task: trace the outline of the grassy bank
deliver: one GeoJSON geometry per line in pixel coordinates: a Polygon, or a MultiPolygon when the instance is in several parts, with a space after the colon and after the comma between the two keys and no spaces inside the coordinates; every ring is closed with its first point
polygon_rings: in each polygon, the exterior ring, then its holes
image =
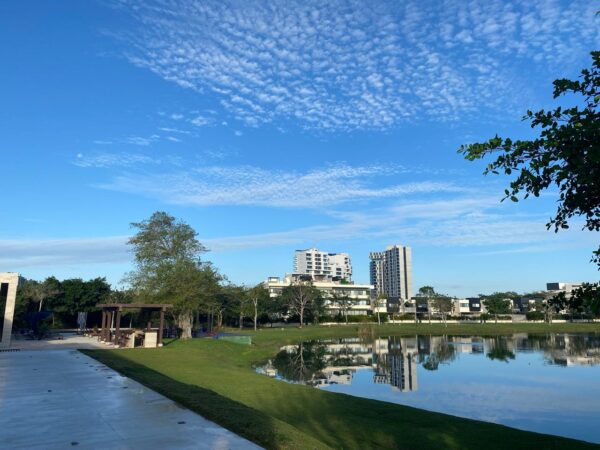
{"type": "MultiPolygon", "coordinates": [[[[274,355],[282,345],[315,338],[357,336],[358,326],[337,327],[309,327],[304,329],[264,330],[253,333],[253,346],[246,346],[210,339],[174,342],[161,349],[109,350],[85,351],[91,356],[235,432],[267,448],[336,448],[355,449],[378,448],[425,449],[501,449],[567,449],[600,447],[573,440],[521,431],[502,426],[435,413],[404,406],[332,393],[305,386],[285,383],[254,373],[252,365],[274,355]]],[[[450,325],[404,324],[376,327],[380,336],[426,334],[488,335],[522,332],[538,333],[555,332],[600,332],[599,324],[486,324],[450,325]]]]}

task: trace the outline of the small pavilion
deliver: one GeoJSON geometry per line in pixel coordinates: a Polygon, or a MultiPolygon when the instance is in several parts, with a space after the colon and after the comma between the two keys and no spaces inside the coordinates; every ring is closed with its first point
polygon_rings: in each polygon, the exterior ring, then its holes
{"type": "Polygon", "coordinates": [[[97,307],[102,309],[102,314],[100,339],[106,342],[112,342],[112,336],[111,325],[114,318],[115,328],[114,343],[120,343],[121,329],[120,325],[122,313],[124,309],[135,309],[153,311],[159,311],[160,315],[158,333],[156,343],[156,347],[161,347],[163,343],[164,317],[165,311],[173,306],[169,304],[137,304],[133,303],[123,304],[118,303],[114,304],[98,304],[97,307]]]}

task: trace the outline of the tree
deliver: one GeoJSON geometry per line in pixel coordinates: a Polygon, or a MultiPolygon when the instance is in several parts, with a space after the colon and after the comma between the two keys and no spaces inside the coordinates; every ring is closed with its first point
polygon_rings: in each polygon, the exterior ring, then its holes
{"type": "Polygon", "coordinates": [[[380,311],[379,310],[381,306],[387,304],[387,299],[386,295],[382,293],[378,295],[375,299],[372,299],[372,307],[375,311],[377,315],[378,321],[378,325],[381,325],[380,311]]]}
{"type": "MultiPolygon", "coordinates": [[[[431,299],[435,297],[437,294],[432,286],[424,286],[418,289],[417,297],[421,297],[426,299],[427,310],[428,314],[428,320],[431,324],[431,299]]],[[[418,307],[415,301],[415,309],[418,307]]]]}
{"type": "Polygon", "coordinates": [[[90,312],[95,310],[98,303],[103,303],[107,301],[111,294],[111,288],[105,278],[99,277],[86,281],[78,278],[62,280],[60,283],[60,293],[48,299],[47,303],[53,313],[52,320],[54,326],[57,315],[64,326],[68,324],[75,325],[78,312],[90,312]]]}
{"type": "Polygon", "coordinates": [[[136,269],[129,276],[129,281],[139,294],[140,300],[146,298],[172,304],[171,312],[178,326],[182,331],[181,337],[185,339],[190,338],[193,320],[193,313],[200,308],[200,302],[203,290],[206,286],[206,270],[213,272],[212,267],[201,264],[200,255],[207,250],[197,239],[197,232],[187,224],[163,212],[155,212],[149,219],[131,225],[139,231],[128,242],[134,249],[136,269]]]}
{"type": "Polygon", "coordinates": [[[48,277],[42,282],[40,282],[33,280],[26,282],[23,288],[23,297],[37,304],[38,308],[38,312],[43,310],[44,302],[47,300],[57,296],[62,293],[61,283],[54,277],[48,277]]]}
{"type": "Polygon", "coordinates": [[[567,297],[565,292],[559,292],[547,300],[548,307],[550,315],[550,324],[552,320],[552,312],[557,314],[566,309],[568,301],[567,297]]]}
{"type": "Polygon", "coordinates": [[[535,311],[543,313],[544,319],[548,324],[552,324],[552,306],[548,299],[543,298],[536,299],[533,307],[535,311]]]}
{"type": "Polygon", "coordinates": [[[454,304],[451,298],[447,296],[443,295],[438,295],[432,299],[432,305],[435,310],[439,312],[446,327],[447,325],[446,318],[448,314],[452,314],[454,304]]]}
{"type": "MultiPolygon", "coordinates": [[[[540,136],[533,140],[515,140],[496,136],[487,142],[462,145],[458,151],[468,160],[480,159],[490,155],[501,154],[485,168],[484,174],[503,172],[507,175],[518,174],[505,191],[505,198],[517,202],[521,193],[526,198],[530,195],[539,196],[542,191],[556,187],[559,194],[557,213],[547,224],[548,229],[553,227],[556,232],[569,227],[568,222],[574,216],[585,216],[585,228],[592,231],[600,231],[600,51],[592,51],[592,68],[581,70],[581,80],[558,79],[554,81],[554,98],[567,94],[582,97],[582,105],[564,108],[558,107],[552,111],[527,112],[523,119],[530,121],[532,128],[541,127],[540,136]]],[[[594,253],[593,261],[600,267],[600,247],[594,253]]]]}
{"type": "Polygon", "coordinates": [[[316,306],[320,297],[318,290],[314,287],[310,281],[302,281],[298,280],[293,284],[284,288],[281,295],[290,312],[299,316],[301,329],[303,327],[305,317],[312,307],[316,306]]]}
{"type": "Polygon", "coordinates": [[[600,315],[600,283],[583,283],[582,286],[573,291],[572,295],[578,299],[582,304],[585,311],[592,317],[600,315]]]}
{"type": "Polygon", "coordinates": [[[242,329],[244,318],[250,314],[250,300],[247,294],[247,290],[242,286],[238,286],[234,284],[229,284],[221,288],[221,292],[217,295],[219,306],[217,309],[220,313],[218,318],[219,328],[222,324],[223,320],[223,315],[226,314],[232,321],[236,321],[233,316],[236,316],[239,328],[242,329]]]}
{"type": "Polygon", "coordinates": [[[482,299],[482,301],[486,308],[488,313],[494,315],[496,324],[497,323],[498,315],[503,314],[508,314],[511,312],[512,304],[512,299],[517,294],[509,292],[497,292],[490,295],[484,296],[479,295],[482,299]]]}
{"type": "Polygon", "coordinates": [[[259,284],[251,288],[247,292],[247,296],[253,308],[253,318],[254,330],[257,331],[257,326],[259,313],[264,310],[265,303],[269,301],[269,293],[263,284],[259,284]]]}
{"type": "Polygon", "coordinates": [[[348,323],[348,311],[350,311],[352,306],[354,302],[352,300],[348,295],[344,294],[339,294],[334,292],[329,300],[333,307],[339,308],[340,313],[342,313],[345,319],[345,322],[348,323]]]}

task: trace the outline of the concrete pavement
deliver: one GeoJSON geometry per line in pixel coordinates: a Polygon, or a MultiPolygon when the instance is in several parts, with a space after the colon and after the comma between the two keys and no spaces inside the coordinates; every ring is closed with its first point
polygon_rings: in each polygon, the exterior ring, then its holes
{"type": "Polygon", "coordinates": [[[256,445],[203,418],[195,413],[84,355],[75,350],[61,350],[0,352],[0,449],[142,449],[259,449],[256,445]]]}

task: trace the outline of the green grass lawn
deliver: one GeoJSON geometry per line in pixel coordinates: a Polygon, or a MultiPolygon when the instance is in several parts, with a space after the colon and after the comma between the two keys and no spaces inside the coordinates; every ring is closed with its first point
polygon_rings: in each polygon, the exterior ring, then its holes
{"type": "MultiPolygon", "coordinates": [[[[211,339],[197,339],[189,341],[175,341],[160,349],[89,350],[85,353],[240,435],[268,448],[312,449],[323,448],[364,449],[375,448],[424,449],[574,449],[599,447],[579,441],[517,430],[503,426],[426,411],[405,406],[344,395],[279,381],[255,373],[253,365],[275,355],[282,345],[317,338],[357,336],[358,326],[308,327],[304,329],[268,329],[245,333],[253,335],[253,345],[247,346],[211,339]]],[[[549,332],[600,332],[599,324],[484,324],[450,325],[405,324],[375,326],[379,336],[427,334],[481,335],[508,334],[516,332],[544,333],[549,332]]]]}

